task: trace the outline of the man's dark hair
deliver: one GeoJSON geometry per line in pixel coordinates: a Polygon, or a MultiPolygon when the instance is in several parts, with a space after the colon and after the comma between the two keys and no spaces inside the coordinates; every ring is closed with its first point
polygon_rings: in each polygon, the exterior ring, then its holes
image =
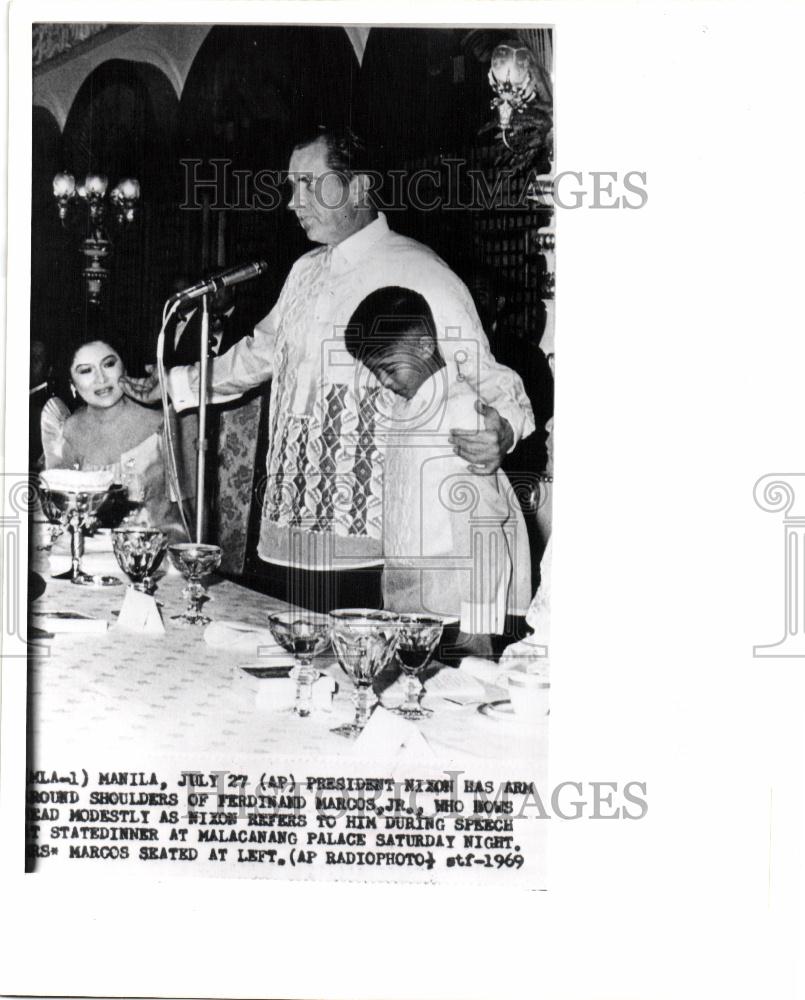
{"type": "Polygon", "coordinates": [[[385,286],[371,293],[363,299],[354,312],[345,331],[345,345],[350,354],[358,360],[364,360],[381,355],[404,334],[426,335],[432,337],[435,347],[436,333],[435,324],[432,313],[425,298],[414,290],[397,286],[385,286]]]}
{"type": "Polygon", "coordinates": [[[349,128],[341,129],[332,129],[324,125],[320,125],[305,135],[295,143],[294,150],[301,149],[321,140],[325,145],[327,152],[327,163],[330,169],[344,175],[349,180],[356,174],[368,169],[366,146],[363,140],[349,128]]]}

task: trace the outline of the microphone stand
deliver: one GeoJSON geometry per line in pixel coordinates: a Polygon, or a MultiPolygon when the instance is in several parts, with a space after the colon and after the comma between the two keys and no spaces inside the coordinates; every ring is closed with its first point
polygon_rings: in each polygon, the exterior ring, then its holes
{"type": "Polygon", "coordinates": [[[157,370],[164,413],[167,443],[169,480],[176,492],[183,525],[189,538],[190,533],[182,502],[181,491],[175,457],[175,443],[172,436],[168,416],[169,403],[166,371],[164,365],[164,337],[167,323],[178,307],[180,302],[198,298],[202,298],[202,314],[200,338],[197,459],[196,480],[196,544],[201,544],[205,533],[206,423],[208,397],[209,293],[256,277],[267,269],[267,262],[262,260],[225,271],[175,295],[166,301],[163,311],[163,321],[157,341],[157,370]]]}
{"type": "Polygon", "coordinates": [[[206,419],[208,396],[208,358],[209,336],[209,303],[208,294],[203,294],[202,299],[202,312],[199,343],[200,349],[198,424],[196,484],[196,544],[203,543],[205,513],[205,474],[207,441],[206,440],[206,419]]]}

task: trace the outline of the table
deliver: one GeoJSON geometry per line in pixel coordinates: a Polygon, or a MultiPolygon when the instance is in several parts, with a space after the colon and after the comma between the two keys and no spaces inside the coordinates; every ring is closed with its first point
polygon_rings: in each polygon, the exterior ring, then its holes
{"type": "MultiPolygon", "coordinates": [[[[124,806],[149,804],[148,834],[160,838],[144,847],[168,853],[150,873],[333,880],[485,882],[544,888],[547,826],[532,810],[516,820],[505,851],[526,857],[526,867],[448,868],[443,849],[436,870],[401,865],[354,864],[348,851],[325,863],[327,845],[352,835],[366,810],[360,790],[342,806],[339,791],[310,792],[310,788],[338,788],[338,782],[376,778],[395,782],[394,822],[419,822],[414,813],[436,818],[436,798],[463,797],[466,816],[477,812],[474,800],[485,793],[474,786],[483,779],[495,800],[509,781],[533,781],[545,796],[547,787],[547,724],[528,727],[480,715],[477,704],[461,706],[433,698],[434,715],[418,723],[424,739],[411,756],[410,747],[390,746],[388,755],[330,731],[353,716],[352,684],[329,654],[318,665],[340,685],[330,710],[302,718],[289,711],[265,711],[258,706],[259,686],[277,682],[252,676],[242,668],[266,665],[266,659],[214,648],[205,642],[203,627],[186,627],[169,619],[184,608],[182,577],[172,572],[160,578],[156,597],[163,603],[164,635],[127,634],[114,625],[105,633],[59,634],[45,641],[29,664],[29,824],[29,870],[54,867],[84,873],[94,850],[117,852],[118,843],[95,840],[129,824],[124,806]],[[263,863],[264,852],[236,843],[222,865],[220,854],[200,834],[216,831],[222,799],[203,799],[214,783],[218,791],[272,794],[272,783],[276,775],[302,791],[304,806],[280,799],[255,811],[249,801],[226,813],[227,829],[243,836],[254,836],[253,822],[281,811],[305,826],[300,835],[317,837],[325,820],[335,840],[314,843],[318,867],[263,863]],[[149,797],[179,793],[167,811],[149,797]],[[450,789],[429,787],[428,781],[449,779],[450,789]],[[189,865],[181,855],[184,847],[199,853],[189,865]],[[69,841],[52,839],[59,823],[69,841]],[[80,851],[80,867],[69,866],[74,850],[80,851]],[[201,788],[190,782],[190,771],[206,783],[201,788]],[[120,814],[101,811],[120,803],[120,814]]],[[[81,612],[113,622],[125,595],[125,586],[102,589],[75,587],[68,580],[47,579],[47,591],[32,604],[38,610],[81,612]]],[[[217,621],[236,620],[263,627],[268,612],[288,605],[224,580],[212,580],[206,612],[217,621]]],[[[455,850],[481,863],[496,856],[484,834],[475,839],[448,825],[455,836],[455,850]]],[[[118,871],[143,872],[139,843],[126,855],[109,854],[118,871]]],[[[502,823],[495,801],[478,821],[502,823]]],[[[382,846],[371,830],[366,843],[373,857],[382,846]]],[[[501,689],[488,688],[489,700],[505,696],[501,689]]],[[[47,573],[45,552],[37,560],[41,573],[47,573]]],[[[376,802],[368,816],[379,816],[383,811],[376,802]]]]}
{"type": "MultiPolygon", "coordinates": [[[[183,579],[172,571],[160,579],[156,596],[164,606],[165,635],[132,635],[112,627],[103,634],[60,634],[41,643],[41,652],[32,659],[29,672],[29,728],[37,760],[57,761],[64,750],[84,746],[107,747],[116,754],[230,753],[268,754],[304,752],[308,757],[353,755],[354,743],[329,731],[353,716],[352,684],[329,652],[319,665],[339,683],[331,711],[301,718],[290,712],[267,712],[256,707],[258,686],[275,682],[250,676],[242,667],[265,665],[266,661],[207,646],[202,626],[186,627],[169,619],[184,608],[183,579]]],[[[547,756],[547,725],[529,728],[480,715],[477,704],[460,706],[439,699],[437,713],[418,724],[440,763],[462,758],[544,764],[547,756]]],[[[31,605],[34,610],[76,611],[114,621],[113,612],[121,608],[125,586],[101,589],[79,587],[47,577],[47,591],[31,605]]],[[[228,581],[212,579],[205,611],[216,620],[239,620],[265,628],[267,612],[285,609],[288,605],[228,581]]],[[[500,689],[489,688],[489,701],[506,696],[500,689]]],[[[44,577],[48,570],[41,553],[36,567],[44,577]]]]}

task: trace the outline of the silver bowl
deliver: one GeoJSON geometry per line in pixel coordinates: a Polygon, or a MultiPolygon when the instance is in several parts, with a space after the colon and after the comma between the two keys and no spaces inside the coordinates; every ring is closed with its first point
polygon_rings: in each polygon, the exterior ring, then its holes
{"type": "Polygon", "coordinates": [[[50,521],[69,531],[71,536],[71,556],[72,564],[68,576],[72,583],[77,585],[101,587],[118,585],[123,581],[113,576],[95,576],[85,573],[81,566],[81,560],[84,550],[84,534],[94,529],[97,523],[97,514],[110,494],[111,488],[84,490],[78,489],[50,488],[44,481],[40,481],[40,496],[43,510],[50,521]]]}

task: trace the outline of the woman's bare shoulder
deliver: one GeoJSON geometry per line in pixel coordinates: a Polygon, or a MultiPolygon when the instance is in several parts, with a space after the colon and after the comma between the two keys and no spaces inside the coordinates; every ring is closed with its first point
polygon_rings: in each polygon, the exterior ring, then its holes
{"type": "Polygon", "coordinates": [[[128,398],[127,402],[131,410],[131,417],[137,424],[150,433],[154,433],[161,430],[164,421],[161,408],[154,408],[144,406],[128,398]]]}
{"type": "Polygon", "coordinates": [[[88,426],[88,421],[87,406],[82,406],[67,417],[64,422],[63,427],[64,437],[69,440],[74,440],[87,430],[88,426]]]}

